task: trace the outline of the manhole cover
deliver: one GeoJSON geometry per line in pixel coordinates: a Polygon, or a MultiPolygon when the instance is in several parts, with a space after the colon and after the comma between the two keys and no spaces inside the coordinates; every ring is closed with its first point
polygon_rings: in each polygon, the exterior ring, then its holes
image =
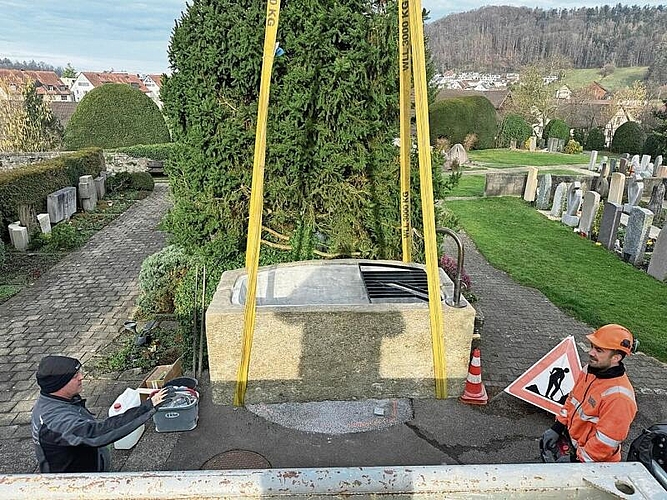
{"type": "Polygon", "coordinates": [[[271,468],[270,462],[263,456],[255,452],[247,450],[230,450],[216,455],[204,463],[200,468],[202,470],[216,470],[239,469],[262,469],[271,468]]]}

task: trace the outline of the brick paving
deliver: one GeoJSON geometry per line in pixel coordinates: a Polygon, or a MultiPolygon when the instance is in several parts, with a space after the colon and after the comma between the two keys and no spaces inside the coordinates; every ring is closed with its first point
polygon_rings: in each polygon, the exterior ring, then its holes
{"type": "MultiPolygon", "coordinates": [[[[137,279],[142,261],[165,245],[165,235],[156,228],[170,205],[167,184],[157,183],[154,191],[149,197],[136,203],[110,224],[91,238],[83,248],[70,254],[39,279],[32,287],[25,289],[0,306],[0,458],[0,473],[32,472],[36,466],[30,441],[30,413],[38,392],[34,374],[40,359],[46,354],[62,354],[77,357],[85,364],[99,354],[120,332],[124,322],[131,317],[139,291],[137,279]]],[[[105,413],[115,394],[122,392],[127,382],[114,380],[87,380],[83,394],[88,400],[88,407],[99,415],[105,413]]]]}

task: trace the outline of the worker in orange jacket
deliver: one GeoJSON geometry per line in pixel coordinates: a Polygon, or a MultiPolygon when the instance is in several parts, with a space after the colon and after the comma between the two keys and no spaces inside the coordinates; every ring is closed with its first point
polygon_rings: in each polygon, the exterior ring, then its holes
{"type": "Polygon", "coordinates": [[[556,462],[618,462],[621,458],[621,443],[627,438],[630,426],[637,412],[634,390],[627,376],[622,360],[636,349],[636,344],[630,331],[621,325],[609,324],[598,329],[587,337],[590,342],[589,363],[584,368],[556,419],[556,423],[542,435],[542,445],[544,449],[555,450],[559,441],[568,432],[572,447],[571,454],[565,454],[557,458],[556,462]]]}

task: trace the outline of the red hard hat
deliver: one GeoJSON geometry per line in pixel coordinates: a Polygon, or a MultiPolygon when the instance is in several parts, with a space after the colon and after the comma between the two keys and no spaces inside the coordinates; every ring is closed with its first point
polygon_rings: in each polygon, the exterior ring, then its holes
{"type": "Polygon", "coordinates": [[[596,346],[606,349],[620,350],[629,356],[632,352],[634,341],[632,334],[627,328],[617,324],[609,324],[601,327],[591,334],[587,335],[589,341],[596,346]]]}

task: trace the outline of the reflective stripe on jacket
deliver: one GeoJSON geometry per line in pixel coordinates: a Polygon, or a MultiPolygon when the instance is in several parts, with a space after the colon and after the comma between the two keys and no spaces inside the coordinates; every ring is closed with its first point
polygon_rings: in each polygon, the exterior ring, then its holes
{"type": "Polygon", "coordinates": [[[583,370],[556,420],[567,426],[573,444],[577,449],[577,458],[582,462],[617,462],[621,460],[620,445],[627,437],[630,426],[637,412],[634,390],[621,363],[612,377],[588,373],[588,364],[583,370]]]}

